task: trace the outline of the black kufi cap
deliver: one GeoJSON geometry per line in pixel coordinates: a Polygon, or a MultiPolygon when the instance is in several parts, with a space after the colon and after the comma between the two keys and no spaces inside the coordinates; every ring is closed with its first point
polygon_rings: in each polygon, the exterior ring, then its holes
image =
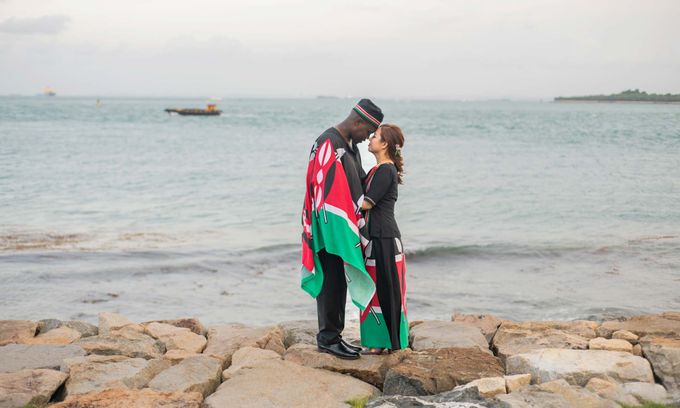
{"type": "Polygon", "coordinates": [[[377,127],[380,126],[384,116],[381,109],[376,105],[369,99],[362,99],[354,106],[353,110],[363,118],[363,119],[377,127]]]}

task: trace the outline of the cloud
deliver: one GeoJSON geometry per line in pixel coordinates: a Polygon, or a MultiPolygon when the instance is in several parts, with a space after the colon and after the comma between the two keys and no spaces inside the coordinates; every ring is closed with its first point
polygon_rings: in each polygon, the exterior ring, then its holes
{"type": "Polygon", "coordinates": [[[67,25],[71,20],[68,16],[60,15],[50,15],[34,18],[10,18],[0,23],[0,32],[16,34],[57,34],[62,31],[65,30],[67,25]]]}

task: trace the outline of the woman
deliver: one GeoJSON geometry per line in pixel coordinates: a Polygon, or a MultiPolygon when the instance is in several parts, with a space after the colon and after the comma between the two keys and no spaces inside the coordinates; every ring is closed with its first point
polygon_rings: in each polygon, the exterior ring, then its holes
{"type": "Polygon", "coordinates": [[[369,139],[368,150],[375,156],[377,164],[369,173],[364,184],[365,192],[362,208],[365,212],[364,236],[370,238],[365,250],[366,268],[376,284],[376,292],[369,305],[361,314],[361,344],[367,348],[364,354],[380,354],[386,349],[390,351],[408,347],[408,324],[406,314],[405,285],[405,262],[400,233],[394,215],[394,208],[398,194],[398,184],[402,184],[403,162],[401,150],[404,144],[404,137],[400,127],[383,123],[369,139]]]}

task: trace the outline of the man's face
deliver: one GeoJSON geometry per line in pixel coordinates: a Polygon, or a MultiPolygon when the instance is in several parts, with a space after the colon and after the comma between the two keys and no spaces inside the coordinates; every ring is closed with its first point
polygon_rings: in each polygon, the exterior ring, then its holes
{"type": "Polygon", "coordinates": [[[361,119],[357,119],[351,132],[350,137],[354,143],[360,143],[368,139],[370,135],[376,131],[377,127],[361,119]]]}

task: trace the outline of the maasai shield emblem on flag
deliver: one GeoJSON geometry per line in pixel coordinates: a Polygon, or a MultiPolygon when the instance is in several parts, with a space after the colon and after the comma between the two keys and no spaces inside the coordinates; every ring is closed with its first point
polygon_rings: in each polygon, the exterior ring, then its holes
{"type": "Polygon", "coordinates": [[[342,258],[350,295],[354,304],[362,309],[366,308],[375,291],[375,285],[365,268],[358,225],[360,216],[353,202],[342,163],[330,139],[328,139],[312,150],[308,167],[306,181],[307,188],[302,215],[303,230],[302,235],[302,254],[301,287],[314,298],[319,295],[323,282],[323,271],[317,253],[323,249],[342,258]]]}

